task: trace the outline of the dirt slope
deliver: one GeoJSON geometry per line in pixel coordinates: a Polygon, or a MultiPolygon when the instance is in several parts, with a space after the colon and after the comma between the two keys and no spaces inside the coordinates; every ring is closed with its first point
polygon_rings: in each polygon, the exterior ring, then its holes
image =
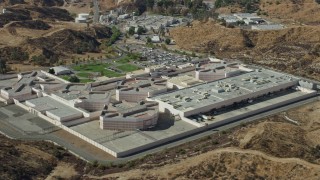
{"type": "Polygon", "coordinates": [[[160,168],[149,170],[136,170],[123,173],[109,175],[102,177],[104,178],[119,177],[119,179],[213,179],[234,179],[232,178],[241,179],[273,179],[277,178],[284,179],[299,179],[303,178],[312,179],[318,179],[318,175],[320,174],[320,165],[312,164],[297,158],[277,158],[258,151],[250,150],[244,150],[236,148],[226,148],[213,151],[191,158],[185,160],[179,163],[172,165],[167,165],[160,168]]]}
{"type": "Polygon", "coordinates": [[[276,19],[280,22],[290,24],[288,23],[293,23],[298,24],[296,23],[319,25],[320,23],[320,4],[316,3],[315,0],[280,0],[282,1],[276,0],[261,0],[260,3],[260,8],[262,12],[266,12],[268,16],[267,17],[267,18],[276,19]]]}
{"type": "Polygon", "coordinates": [[[15,21],[36,20],[40,20],[59,21],[72,21],[73,19],[69,13],[69,12],[63,9],[58,8],[54,7],[41,7],[25,5],[17,5],[12,7],[10,7],[6,9],[10,12],[4,14],[0,14],[0,28],[11,22],[15,21]]]}
{"type": "Polygon", "coordinates": [[[68,162],[76,164],[79,163],[81,165],[82,161],[72,156],[63,149],[58,147],[51,143],[45,142],[25,142],[16,140],[12,140],[0,135],[0,179],[45,179],[50,172],[57,166],[58,160],[60,165],[63,162],[68,162]]]}
{"type": "Polygon", "coordinates": [[[3,37],[0,43],[0,57],[9,62],[24,62],[29,60],[33,56],[45,55],[46,60],[40,63],[44,65],[57,62],[58,58],[66,58],[78,53],[93,52],[99,52],[99,48],[100,42],[97,40],[104,38],[109,38],[112,34],[111,29],[107,27],[103,27],[97,26],[86,29],[83,25],[54,23],[47,24],[52,28],[46,30],[42,30],[47,28],[46,24],[41,23],[37,21],[27,21],[28,23],[22,23],[14,22],[8,25],[7,27],[0,29],[0,32],[3,37]],[[22,55],[26,53],[28,54],[26,56],[22,55]],[[21,25],[24,27],[19,27],[21,25]]]}
{"type": "Polygon", "coordinates": [[[16,28],[23,28],[32,29],[43,30],[47,30],[51,28],[51,26],[47,23],[43,21],[39,20],[28,20],[26,21],[19,21],[10,23],[6,25],[7,27],[16,28]]]}
{"type": "Polygon", "coordinates": [[[0,7],[1,5],[4,6],[19,4],[26,4],[40,6],[61,6],[65,3],[64,2],[63,0],[0,0],[0,7]]]}
{"type": "Polygon", "coordinates": [[[302,129],[301,127],[286,123],[264,122],[256,126],[248,129],[240,134],[237,138],[239,141],[238,146],[245,149],[250,149],[257,150],[283,158],[294,157],[305,159],[311,162],[316,159],[317,159],[312,152],[313,147],[317,145],[310,142],[308,136],[307,137],[308,132],[302,129]],[[280,144],[279,141],[275,141],[275,139],[279,139],[281,142],[280,144]]]}

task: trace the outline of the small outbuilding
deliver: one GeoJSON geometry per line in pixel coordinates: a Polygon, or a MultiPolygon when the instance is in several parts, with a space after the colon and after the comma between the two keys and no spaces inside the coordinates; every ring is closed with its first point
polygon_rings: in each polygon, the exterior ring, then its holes
{"type": "Polygon", "coordinates": [[[65,67],[61,66],[57,66],[55,67],[49,68],[54,70],[54,74],[57,75],[65,75],[72,74],[72,71],[69,69],[65,67]]]}
{"type": "Polygon", "coordinates": [[[159,36],[158,35],[154,35],[151,39],[152,42],[155,43],[160,43],[161,41],[159,36]]]}

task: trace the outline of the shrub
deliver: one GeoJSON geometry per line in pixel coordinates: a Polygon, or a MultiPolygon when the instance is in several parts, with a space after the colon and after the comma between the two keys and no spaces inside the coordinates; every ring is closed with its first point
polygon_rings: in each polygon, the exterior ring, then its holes
{"type": "Polygon", "coordinates": [[[55,72],[53,68],[50,68],[48,72],[51,74],[55,74],[55,72]]]}
{"type": "Polygon", "coordinates": [[[167,38],[166,37],[165,42],[168,46],[171,42],[171,39],[167,38]]]}
{"type": "Polygon", "coordinates": [[[68,80],[71,82],[77,83],[81,81],[80,80],[77,76],[71,76],[68,80]]]}
{"type": "Polygon", "coordinates": [[[98,161],[96,160],[95,159],[92,163],[93,168],[94,167],[98,167],[98,161]]]}
{"type": "Polygon", "coordinates": [[[137,30],[137,34],[140,35],[144,33],[146,33],[146,32],[145,28],[141,27],[140,25],[137,30]]]}
{"type": "Polygon", "coordinates": [[[135,31],[135,27],[130,27],[128,33],[130,36],[134,35],[135,31]]]}

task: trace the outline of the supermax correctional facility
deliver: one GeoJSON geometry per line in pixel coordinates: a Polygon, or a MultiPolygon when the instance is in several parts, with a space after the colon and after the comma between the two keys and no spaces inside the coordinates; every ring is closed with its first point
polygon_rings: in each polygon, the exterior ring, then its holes
{"type": "Polygon", "coordinates": [[[316,85],[293,76],[261,68],[250,68],[242,64],[234,63],[229,64],[225,62],[216,60],[203,62],[186,66],[188,69],[176,67],[147,68],[144,72],[131,76],[110,79],[103,81],[84,84],[78,83],[71,83],[56,76],[43,71],[36,71],[10,75],[4,75],[0,77],[0,99],[8,104],[14,104],[40,117],[116,157],[124,157],[167,142],[235,121],[245,117],[263,112],[317,95],[316,85]],[[177,86],[172,85],[178,80],[177,86]]]}

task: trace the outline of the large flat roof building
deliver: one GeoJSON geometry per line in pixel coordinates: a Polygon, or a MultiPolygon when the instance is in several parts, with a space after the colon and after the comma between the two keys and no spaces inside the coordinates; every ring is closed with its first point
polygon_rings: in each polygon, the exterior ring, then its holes
{"type": "Polygon", "coordinates": [[[254,115],[317,95],[316,86],[313,82],[303,81],[296,77],[266,69],[259,69],[237,63],[210,58],[208,60],[173,66],[162,66],[146,68],[142,74],[137,74],[130,78],[120,77],[92,83],[70,83],[58,77],[43,71],[39,71],[6,76],[0,76],[0,100],[9,103],[14,103],[18,106],[34,114],[103,150],[117,157],[127,156],[143,150],[188,136],[250,116],[254,115]],[[203,76],[195,76],[198,71],[203,76]],[[171,90],[174,86],[178,86],[175,90],[171,90]]]}
{"type": "Polygon", "coordinates": [[[124,80],[120,83],[120,85],[116,91],[116,100],[119,101],[123,101],[123,100],[131,102],[137,102],[143,100],[144,100],[148,97],[152,97],[158,94],[162,93],[167,92],[166,81],[165,79],[159,78],[148,78],[138,77],[136,78],[135,78],[124,80]]]}
{"type": "Polygon", "coordinates": [[[204,81],[200,80],[188,75],[183,75],[181,76],[177,76],[169,78],[167,82],[167,87],[171,89],[181,89],[192,86],[198,85],[204,83],[204,81]]]}
{"type": "Polygon", "coordinates": [[[199,64],[195,72],[195,77],[196,79],[208,82],[222,79],[230,77],[235,76],[248,72],[252,71],[251,69],[247,68],[240,64],[235,62],[229,63],[228,63],[224,61],[219,61],[215,62],[211,62],[203,64],[199,64]]]}
{"type": "Polygon", "coordinates": [[[158,118],[158,112],[157,103],[153,102],[143,101],[136,103],[131,103],[123,101],[124,102],[111,103],[103,113],[100,117],[100,129],[121,130],[126,130],[147,129],[153,127],[157,124],[158,118]]]}
{"type": "Polygon", "coordinates": [[[157,96],[151,99],[159,102],[159,107],[162,112],[167,109],[174,114],[178,114],[185,117],[195,114],[211,111],[212,109],[216,109],[227,106],[243,101],[247,101],[254,98],[270,93],[292,87],[298,84],[298,79],[293,77],[278,73],[264,69],[233,77],[222,80],[196,86],[157,96]]]}

